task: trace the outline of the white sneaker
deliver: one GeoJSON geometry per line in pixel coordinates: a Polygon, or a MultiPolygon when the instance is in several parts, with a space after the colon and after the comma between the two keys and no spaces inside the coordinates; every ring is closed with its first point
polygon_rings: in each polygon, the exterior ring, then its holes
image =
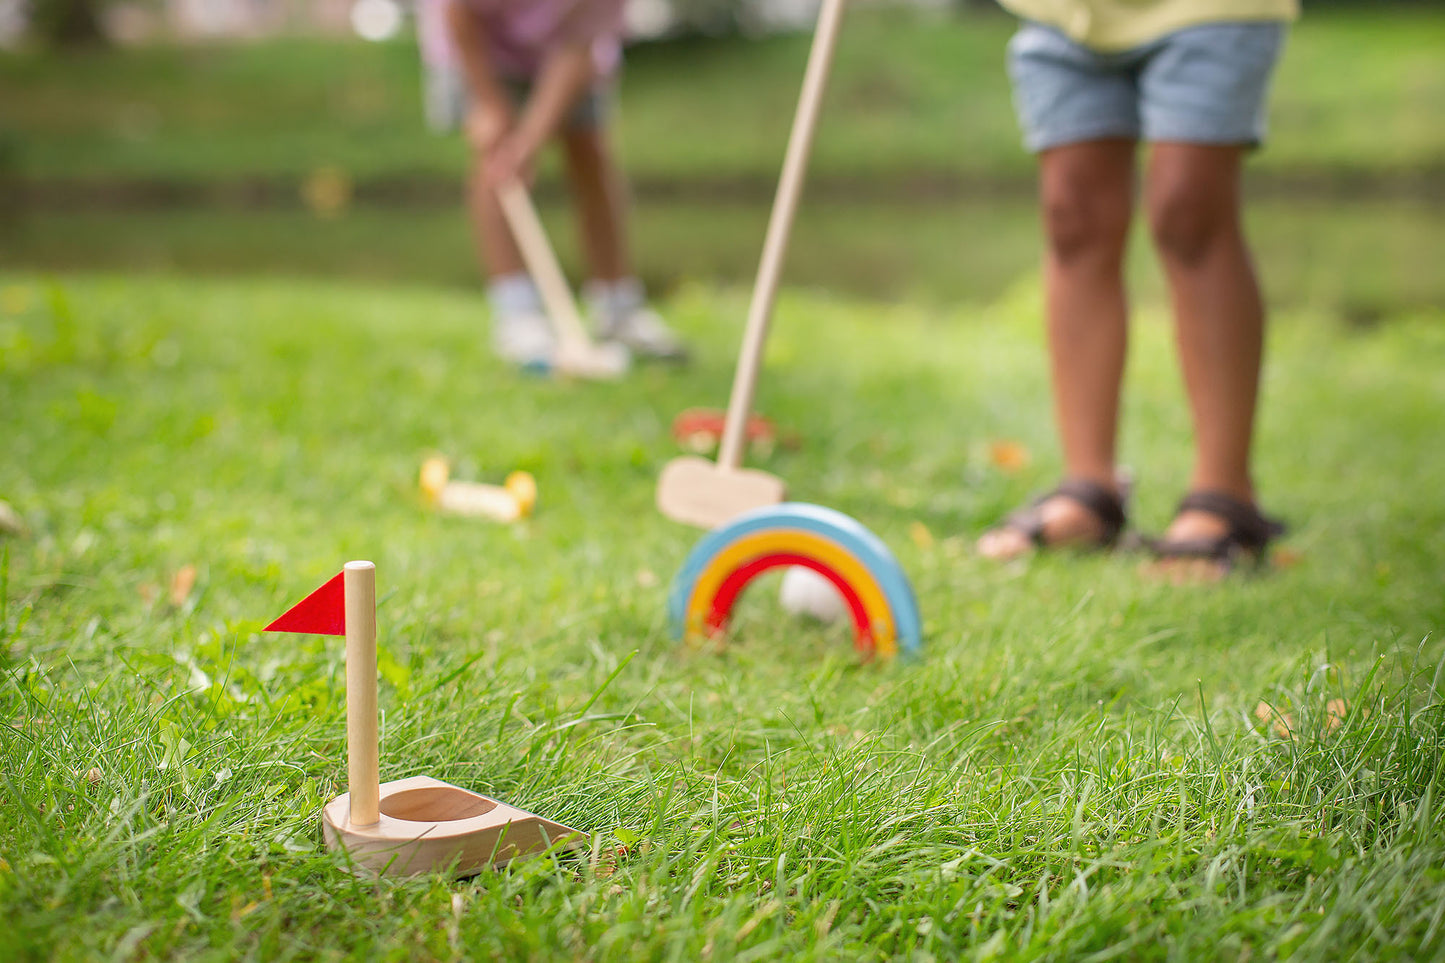
{"type": "Polygon", "coordinates": [[[533,312],[519,312],[495,315],[492,324],[492,341],[495,352],[506,361],[527,369],[547,370],[551,368],[557,349],[557,340],[550,323],[545,315],[533,312]]]}
{"type": "Polygon", "coordinates": [[[663,320],[656,312],[645,305],[611,318],[603,316],[598,318],[597,333],[601,339],[621,343],[640,356],[661,360],[681,362],[687,359],[688,351],[682,340],[663,320]]]}

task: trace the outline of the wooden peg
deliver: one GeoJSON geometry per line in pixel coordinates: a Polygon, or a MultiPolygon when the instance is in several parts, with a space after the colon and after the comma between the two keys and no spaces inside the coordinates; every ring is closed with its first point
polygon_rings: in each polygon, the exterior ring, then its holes
{"type": "Polygon", "coordinates": [[[368,561],[352,561],[344,565],[346,664],[346,688],[350,824],[358,826],[375,825],[380,819],[379,740],[378,720],[375,565],[368,561]]]}

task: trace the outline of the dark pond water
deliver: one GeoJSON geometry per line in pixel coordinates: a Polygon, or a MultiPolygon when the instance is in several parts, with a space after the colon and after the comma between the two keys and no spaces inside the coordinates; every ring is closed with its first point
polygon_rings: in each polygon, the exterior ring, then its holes
{"type": "MultiPolygon", "coordinates": [[[[0,266],[24,268],[312,276],[477,287],[477,275],[470,235],[459,211],[444,202],[405,207],[351,206],[331,216],[320,216],[299,205],[253,209],[236,206],[126,210],[23,211],[0,224],[0,266]]],[[[834,196],[808,199],[798,218],[785,283],[827,288],[850,296],[935,302],[988,302],[1037,268],[1036,210],[1030,198],[1014,192],[1009,196],[964,196],[884,202],[857,202],[834,196]]],[[[1281,307],[1311,306],[1339,314],[1352,322],[1369,323],[1421,307],[1445,305],[1445,207],[1432,202],[1259,199],[1248,210],[1251,233],[1271,301],[1281,307]]],[[[653,287],[664,290],[687,280],[750,285],[767,219],[767,202],[641,200],[634,212],[633,233],[638,267],[653,287]]],[[[566,209],[554,199],[543,208],[564,261],[575,266],[575,246],[566,209]]],[[[1136,236],[1132,269],[1142,297],[1158,293],[1158,278],[1142,235],[1136,236]]]]}

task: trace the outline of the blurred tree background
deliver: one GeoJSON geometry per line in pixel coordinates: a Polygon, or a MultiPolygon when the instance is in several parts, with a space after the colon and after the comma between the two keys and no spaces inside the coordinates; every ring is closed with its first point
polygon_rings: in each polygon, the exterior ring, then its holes
{"type": "Polygon", "coordinates": [[[67,48],[104,45],[108,40],[103,18],[103,7],[105,0],[32,0],[30,8],[32,28],[38,40],[47,46],[67,48]]]}
{"type": "MultiPolygon", "coordinates": [[[[477,288],[477,271],[460,204],[465,152],[458,138],[428,133],[422,118],[419,61],[407,18],[391,38],[368,43],[352,30],[353,0],[139,0],[29,0],[34,36],[0,53],[0,254],[8,264],[56,269],[311,274],[477,288]]],[[[1037,249],[1032,161],[1019,146],[1002,56],[1013,22],[994,5],[950,0],[894,4],[860,1],[850,5],[789,265],[789,280],[873,298],[988,301],[1036,269],[1037,249]]],[[[1436,0],[1357,2],[1312,3],[1292,34],[1273,92],[1271,141],[1249,165],[1250,217],[1273,300],[1311,304],[1363,322],[1411,305],[1445,302],[1440,247],[1445,141],[1438,105],[1445,100],[1445,23],[1436,0]]],[[[746,285],[753,270],[807,51],[813,0],[632,0],[631,14],[654,38],[633,46],[620,90],[617,133],[636,193],[636,239],[642,271],[661,290],[694,278],[746,285]]],[[[539,192],[565,259],[575,254],[553,169],[545,166],[539,192]]],[[[1143,289],[1155,284],[1149,255],[1136,254],[1143,289]]]]}

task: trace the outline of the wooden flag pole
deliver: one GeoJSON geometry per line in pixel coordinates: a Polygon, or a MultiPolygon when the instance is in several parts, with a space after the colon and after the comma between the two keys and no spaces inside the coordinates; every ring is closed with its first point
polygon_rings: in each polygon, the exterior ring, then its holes
{"type": "Polygon", "coordinates": [[[346,663],[346,689],[350,823],[356,826],[367,826],[380,822],[380,807],[375,565],[368,561],[351,561],[344,566],[346,663]]]}
{"type": "Polygon", "coordinates": [[[270,624],[266,630],[346,636],[348,791],[327,802],[321,813],[323,839],[330,850],[345,850],[354,869],[387,876],[410,876],[441,871],[464,877],[484,868],[547,852],[585,847],[586,835],[575,829],[428,776],[418,775],[380,784],[375,565],[368,561],[352,561],[337,575],[270,624]]]}

